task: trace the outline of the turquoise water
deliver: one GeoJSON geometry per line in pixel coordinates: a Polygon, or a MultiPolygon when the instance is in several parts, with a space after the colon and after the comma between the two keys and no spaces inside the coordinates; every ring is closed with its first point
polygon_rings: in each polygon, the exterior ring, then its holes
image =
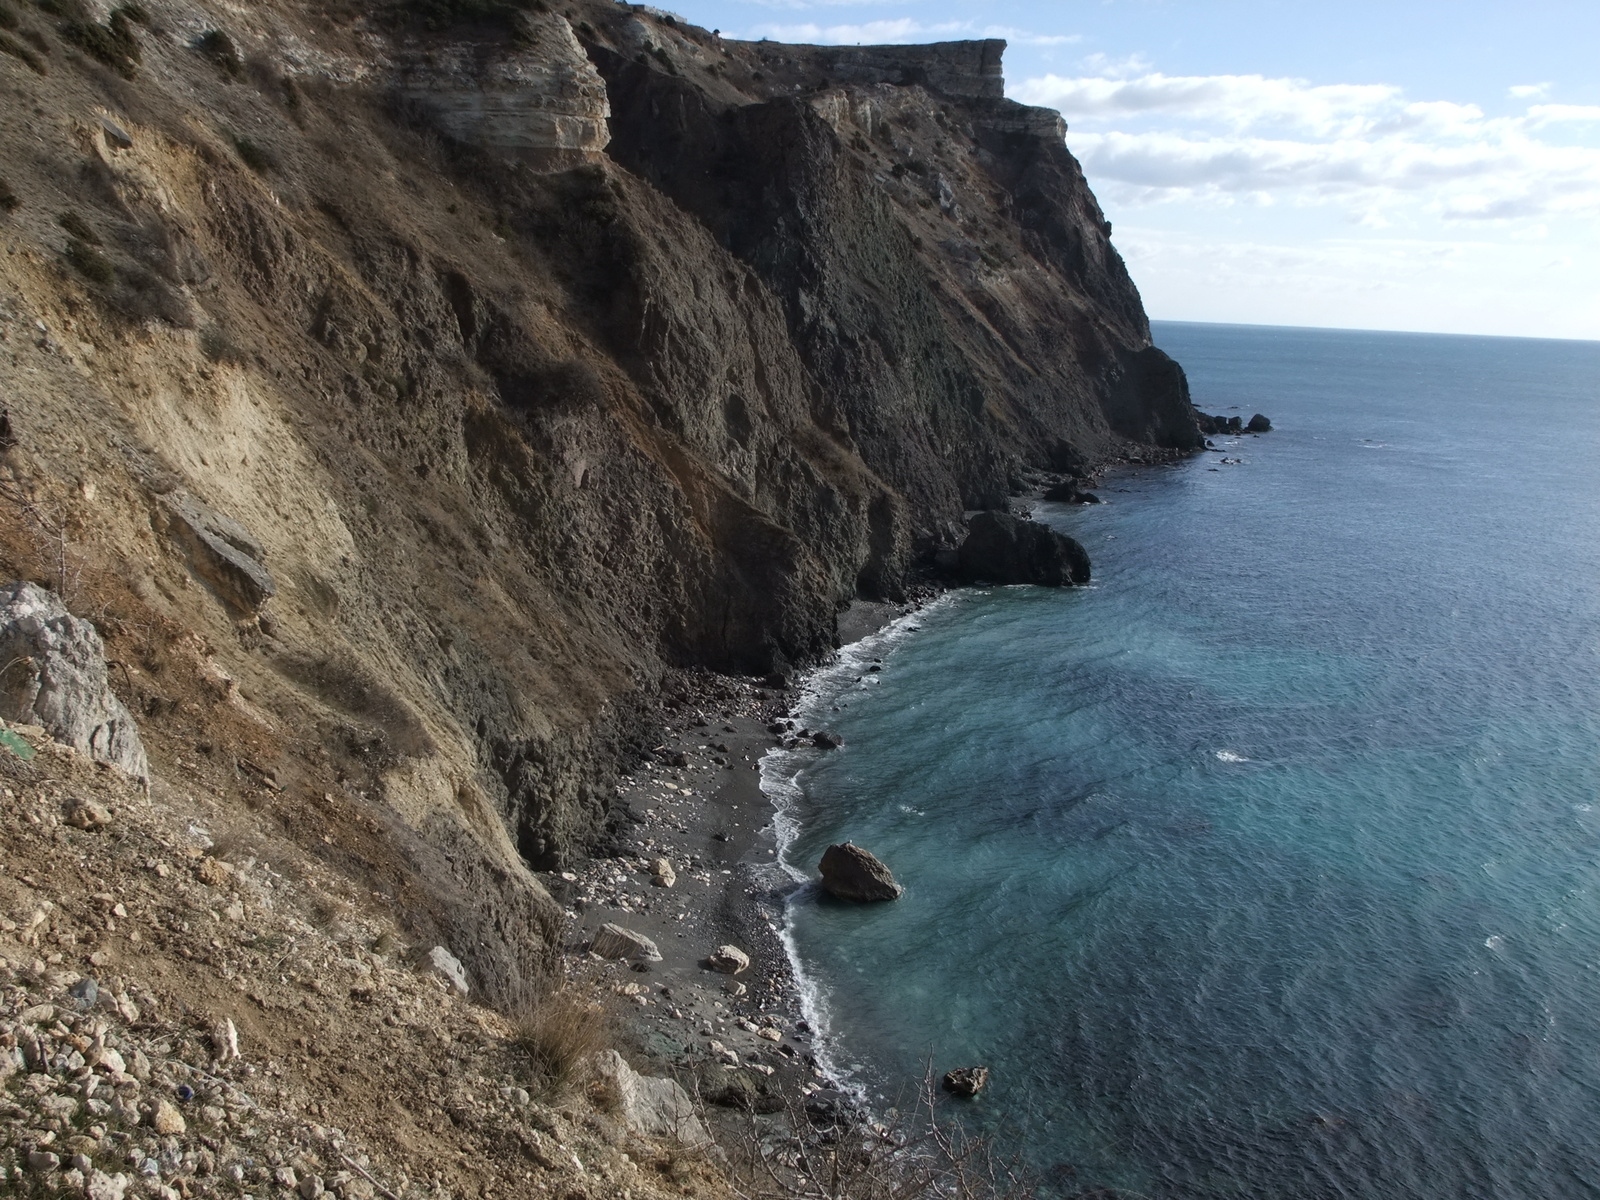
{"type": "Polygon", "coordinates": [[[908,890],[897,904],[846,908],[802,890],[791,904],[790,931],[833,1062],[885,1104],[905,1095],[927,1068],[988,1063],[994,1081],[968,1118],[1028,1158],[1058,1195],[1108,1186],[1151,1197],[1586,1197],[1600,1195],[1600,395],[1600,344],[1161,324],[1156,339],[1187,367],[1198,405],[1209,411],[1268,412],[1279,428],[1263,438],[1214,439],[1243,464],[1219,466],[1217,454],[1108,477],[1098,509],[1042,505],[1036,514],[1089,547],[1097,581],[1078,591],[1007,588],[956,593],[818,676],[804,716],[845,736],[841,751],[770,758],[768,780],[796,828],[787,861],[811,869],[828,841],[851,839],[882,855],[908,890]]]}

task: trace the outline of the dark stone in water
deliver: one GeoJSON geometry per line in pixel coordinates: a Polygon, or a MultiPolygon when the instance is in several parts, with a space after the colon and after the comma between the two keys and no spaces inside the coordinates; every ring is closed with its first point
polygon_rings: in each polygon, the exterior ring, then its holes
{"type": "Polygon", "coordinates": [[[825,749],[835,749],[843,744],[843,739],[837,734],[826,731],[819,731],[812,735],[812,741],[817,747],[825,749]]]}
{"type": "Polygon", "coordinates": [[[832,895],[840,899],[857,902],[897,900],[905,890],[894,879],[888,867],[868,851],[849,843],[828,845],[819,864],[823,887],[832,895]]]}
{"type": "Polygon", "coordinates": [[[974,1066],[954,1069],[944,1075],[942,1082],[943,1089],[960,1097],[973,1097],[983,1090],[988,1082],[989,1068],[982,1066],[974,1066]]]}
{"type": "Polygon", "coordinates": [[[1273,427],[1271,422],[1265,415],[1257,413],[1250,418],[1246,428],[1253,433],[1262,433],[1271,431],[1273,427]]]}
{"type": "Polygon", "coordinates": [[[981,512],[968,522],[968,535],[959,550],[960,572],[968,580],[1002,584],[1023,583],[1053,586],[1088,583],[1091,575],[1090,559],[1081,544],[1039,523],[996,512],[981,512]]]}

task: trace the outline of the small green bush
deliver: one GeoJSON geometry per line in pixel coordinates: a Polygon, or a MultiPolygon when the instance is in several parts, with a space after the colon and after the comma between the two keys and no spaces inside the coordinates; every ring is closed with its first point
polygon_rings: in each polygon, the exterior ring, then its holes
{"type": "Polygon", "coordinates": [[[0,211],[8,213],[20,207],[20,200],[15,194],[4,179],[0,179],[0,211]]]}
{"type": "Polygon", "coordinates": [[[237,136],[234,140],[236,152],[247,167],[259,174],[265,174],[275,169],[277,165],[275,157],[268,150],[247,138],[237,136]]]}
{"type": "Polygon", "coordinates": [[[234,42],[226,32],[213,29],[201,35],[195,44],[195,48],[211,59],[230,76],[238,76],[242,68],[242,59],[234,42]]]}
{"type": "Polygon", "coordinates": [[[10,7],[4,3],[0,1],[0,29],[13,30],[18,26],[18,17],[10,7]]]}
{"type": "Polygon", "coordinates": [[[0,33],[0,53],[8,55],[21,61],[38,74],[46,74],[46,69],[41,59],[30,49],[8,35],[0,33]]]}
{"type": "Polygon", "coordinates": [[[69,20],[63,24],[61,31],[64,38],[81,49],[91,57],[114,69],[127,78],[133,78],[137,65],[141,60],[141,53],[125,9],[118,8],[111,14],[108,24],[102,25],[85,20],[69,20]]]}
{"type": "Polygon", "coordinates": [[[100,246],[101,239],[82,217],[72,210],[66,210],[57,215],[57,223],[72,237],[91,246],[100,246]]]}
{"type": "Polygon", "coordinates": [[[105,257],[86,243],[76,238],[71,238],[66,249],[66,260],[87,279],[94,283],[107,287],[115,281],[116,274],[115,269],[105,257]]]}

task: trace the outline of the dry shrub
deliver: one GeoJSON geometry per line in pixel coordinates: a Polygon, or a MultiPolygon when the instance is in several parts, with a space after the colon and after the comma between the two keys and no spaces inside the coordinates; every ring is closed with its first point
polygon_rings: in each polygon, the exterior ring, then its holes
{"type": "Polygon", "coordinates": [[[611,1047],[604,1009],[572,988],[563,988],[550,993],[527,1009],[515,1022],[515,1042],[528,1057],[537,1082],[544,1088],[555,1088],[570,1082],[583,1059],[611,1047]]]}

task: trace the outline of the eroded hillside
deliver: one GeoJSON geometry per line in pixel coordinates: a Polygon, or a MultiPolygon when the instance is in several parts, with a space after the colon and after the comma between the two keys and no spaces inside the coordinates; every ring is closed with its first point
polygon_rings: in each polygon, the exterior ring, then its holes
{"type": "Polygon", "coordinates": [[[3,1],[0,271],[0,576],[44,581],[106,635],[118,689],[139,720],[154,772],[272,826],[348,878],[417,937],[451,944],[488,1001],[513,1006],[547,964],[559,916],[532,872],[605,847],[615,827],[615,774],[650,748],[657,715],[690,702],[698,670],[780,676],[828,652],[850,599],[900,597],[936,551],[960,540],[964,510],[1000,508],[1045,472],[1081,476],[1112,460],[1164,456],[1200,444],[1181,371],[1151,345],[1141,306],[1054,115],[1001,98],[999,42],[843,50],[737,43],[629,5],[238,5],[162,0],[106,11],[82,0],[3,1]]]}

